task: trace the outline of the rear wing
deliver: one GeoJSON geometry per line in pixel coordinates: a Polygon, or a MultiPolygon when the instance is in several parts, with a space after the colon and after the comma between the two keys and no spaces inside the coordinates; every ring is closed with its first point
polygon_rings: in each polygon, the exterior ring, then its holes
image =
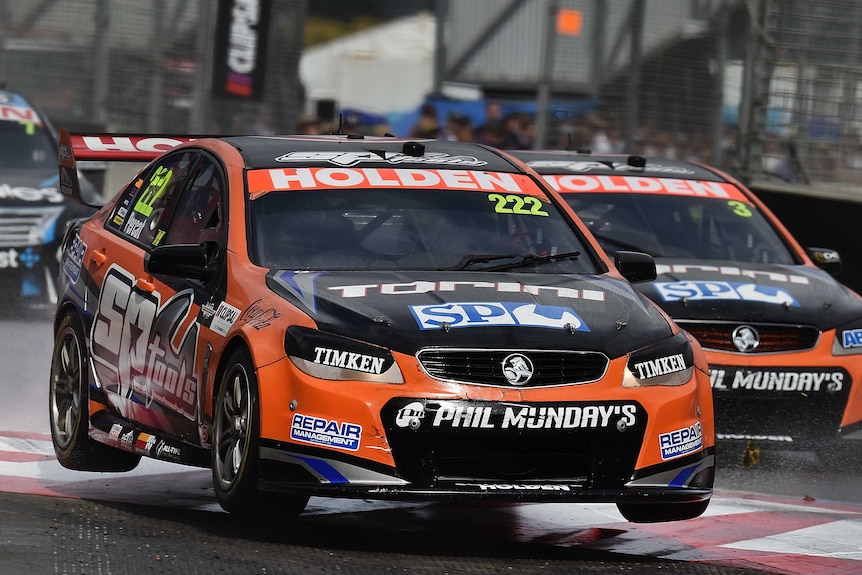
{"type": "Polygon", "coordinates": [[[192,141],[201,137],[128,134],[74,134],[65,129],[60,129],[58,152],[60,192],[66,197],[79,204],[97,208],[101,207],[85,201],[82,196],[77,161],[109,161],[148,162],[179,145],[192,141]]]}

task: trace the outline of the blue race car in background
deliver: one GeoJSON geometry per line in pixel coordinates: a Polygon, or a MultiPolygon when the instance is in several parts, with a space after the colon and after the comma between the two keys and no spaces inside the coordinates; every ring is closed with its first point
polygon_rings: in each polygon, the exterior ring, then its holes
{"type": "MultiPolygon", "coordinates": [[[[0,300],[2,307],[12,310],[20,309],[19,304],[55,304],[57,299],[58,250],[68,220],[94,213],[92,209],[71,203],[59,191],[56,165],[58,147],[56,133],[47,118],[30,102],[19,94],[0,89],[0,300]]],[[[89,196],[97,197],[97,193],[90,183],[84,183],[84,190],[89,196]]]]}

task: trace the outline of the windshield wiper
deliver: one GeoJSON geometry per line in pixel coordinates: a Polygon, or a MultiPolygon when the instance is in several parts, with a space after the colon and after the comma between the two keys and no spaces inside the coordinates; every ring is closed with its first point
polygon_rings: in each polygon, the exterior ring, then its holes
{"type": "Polygon", "coordinates": [[[450,267],[443,268],[439,268],[439,271],[462,270],[475,263],[485,263],[502,259],[508,259],[520,257],[519,254],[468,254],[462,257],[458,263],[450,267]]]}
{"type": "Polygon", "coordinates": [[[516,268],[529,265],[538,264],[565,259],[576,259],[581,255],[581,251],[574,251],[542,256],[534,255],[524,255],[520,261],[484,268],[483,271],[499,271],[516,268]]]}

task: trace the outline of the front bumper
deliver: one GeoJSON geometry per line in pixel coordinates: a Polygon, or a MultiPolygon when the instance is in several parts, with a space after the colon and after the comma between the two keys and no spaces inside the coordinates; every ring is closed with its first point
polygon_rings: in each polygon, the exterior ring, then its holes
{"type": "Polygon", "coordinates": [[[832,355],[833,332],[825,332],[814,350],[792,353],[750,354],[730,353],[705,350],[710,364],[716,423],[716,437],[720,440],[744,440],[751,439],[792,448],[806,448],[834,442],[862,428],[862,355],[832,355]]]}
{"type": "Polygon", "coordinates": [[[711,495],[714,477],[714,442],[707,376],[698,370],[692,381],[679,387],[622,388],[622,363],[610,368],[604,381],[539,390],[467,385],[438,381],[415,371],[404,385],[318,380],[295,370],[286,360],[258,369],[261,397],[260,487],[264,490],[335,496],[417,499],[456,498],[531,501],[651,501],[686,502],[703,501],[711,495]]]}

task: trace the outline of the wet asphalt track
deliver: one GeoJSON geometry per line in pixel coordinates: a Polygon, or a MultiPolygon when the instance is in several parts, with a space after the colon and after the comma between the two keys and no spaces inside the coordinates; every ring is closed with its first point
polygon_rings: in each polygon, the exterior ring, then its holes
{"type": "Polygon", "coordinates": [[[612,506],[420,504],[313,499],[306,513],[293,523],[275,518],[241,525],[217,508],[206,471],[146,461],[132,474],[80,474],[61,469],[52,456],[47,431],[47,384],[51,347],[50,310],[28,311],[26,317],[0,319],[2,369],[0,379],[0,493],[0,546],[0,572],[4,575],[54,573],[532,573],[818,573],[852,574],[862,570],[862,465],[848,461],[847,467],[825,471],[814,455],[764,451],[760,466],[744,469],[736,446],[723,451],[718,481],[719,493],[705,516],[688,522],[642,526],[625,523],[612,506]]]}

